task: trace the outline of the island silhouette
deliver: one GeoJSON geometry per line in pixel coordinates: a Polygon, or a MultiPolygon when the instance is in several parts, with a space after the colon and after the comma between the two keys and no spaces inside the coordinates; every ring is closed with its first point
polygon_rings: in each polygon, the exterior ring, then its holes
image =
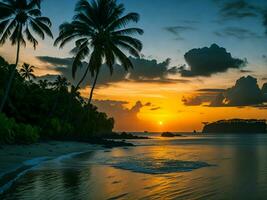
{"type": "Polygon", "coordinates": [[[202,133],[240,133],[244,134],[255,133],[267,133],[267,129],[266,120],[248,119],[231,119],[229,120],[220,120],[215,122],[209,123],[204,123],[204,127],[202,131],[202,133]]]}

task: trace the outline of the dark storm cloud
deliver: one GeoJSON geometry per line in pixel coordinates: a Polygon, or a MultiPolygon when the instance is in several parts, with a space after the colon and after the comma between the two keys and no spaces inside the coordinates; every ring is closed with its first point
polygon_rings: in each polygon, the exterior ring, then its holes
{"type": "MultiPolygon", "coordinates": [[[[182,35],[184,32],[189,31],[193,31],[197,29],[192,26],[167,26],[169,27],[164,27],[163,29],[168,32],[174,35],[176,40],[184,40],[183,36],[182,35]]],[[[192,20],[191,23],[192,25],[192,20]]]]}
{"type": "MultiPolygon", "coordinates": [[[[186,83],[190,80],[180,79],[172,79],[168,78],[169,74],[175,75],[180,73],[176,67],[170,67],[170,59],[166,59],[166,60],[162,62],[158,62],[158,61],[154,59],[150,60],[142,58],[138,59],[130,57],[134,67],[134,69],[130,69],[127,73],[123,68],[123,67],[118,64],[114,65],[114,72],[111,77],[110,72],[106,65],[102,65],[101,72],[99,75],[98,84],[99,86],[122,81],[142,82],[149,83],[160,83],[164,84],[173,83],[186,83]]],[[[36,57],[43,62],[48,64],[48,68],[50,68],[57,71],[61,74],[65,76],[69,80],[73,80],[71,74],[71,69],[73,58],[60,58],[43,56],[36,57]]],[[[75,79],[76,80],[71,82],[75,85],[79,81],[85,71],[87,64],[85,61],[83,64],[83,68],[77,71],[77,75],[75,79]]],[[[82,86],[85,86],[86,82],[92,82],[92,78],[89,74],[86,80],[82,86]]]]}
{"type": "Polygon", "coordinates": [[[236,81],[236,83],[234,86],[223,91],[217,90],[212,90],[214,93],[210,93],[211,90],[207,89],[197,90],[205,93],[198,93],[193,97],[183,97],[182,101],[188,106],[199,105],[206,103],[211,107],[235,107],[252,106],[263,107],[265,102],[267,102],[267,82],[263,85],[262,89],[258,86],[257,79],[251,76],[242,77],[236,81]]]}
{"type": "Polygon", "coordinates": [[[229,37],[233,37],[239,39],[239,40],[250,39],[256,38],[259,39],[263,38],[263,37],[254,32],[251,31],[247,29],[235,27],[227,27],[222,30],[214,32],[218,37],[224,37],[222,38],[229,37]]]}
{"type": "Polygon", "coordinates": [[[215,44],[213,44],[209,47],[200,48],[196,49],[193,49],[187,52],[184,56],[185,59],[190,68],[188,69],[184,66],[180,67],[180,72],[183,77],[206,76],[210,76],[217,73],[225,72],[229,69],[233,68],[234,69],[238,69],[243,67],[247,64],[246,60],[242,60],[238,58],[233,58],[231,54],[226,51],[226,49],[215,44]]]}

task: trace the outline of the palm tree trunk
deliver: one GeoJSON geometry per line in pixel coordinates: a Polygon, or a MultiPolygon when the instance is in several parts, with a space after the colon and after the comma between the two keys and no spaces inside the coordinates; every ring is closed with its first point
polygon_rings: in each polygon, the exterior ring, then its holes
{"type": "Polygon", "coordinates": [[[11,70],[11,74],[8,81],[5,92],[4,91],[4,95],[1,102],[0,108],[0,112],[4,111],[3,110],[9,95],[9,94],[12,84],[15,74],[17,66],[19,61],[20,45],[20,40],[17,45],[16,63],[15,64],[11,70]]]}
{"type": "Polygon", "coordinates": [[[75,89],[76,92],[79,88],[81,84],[84,80],[87,75],[87,74],[89,70],[89,66],[88,66],[83,76],[79,82],[78,83],[75,89]]]}
{"type": "MultiPolygon", "coordinates": [[[[89,70],[89,64],[85,71],[83,76],[76,86],[74,92],[76,92],[79,88],[82,82],[83,82],[87,75],[89,70]]],[[[68,121],[70,113],[70,112],[72,105],[72,101],[71,103],[72,99],[72,97],[70,94],[69,99],[68,107],[66,117],[66,121],[68,121]]]]}
{"type": "Polygon", "coordinates": [[[88,101],[88,105],[90,105],[92,100],[93,94],[93,92],[95,88],[95,87],[98,77],[100,69],[99,71],[98,69],[95,77],[94,82],[92,86],[91,93],[90,91],[90,96],[88,101]]]}

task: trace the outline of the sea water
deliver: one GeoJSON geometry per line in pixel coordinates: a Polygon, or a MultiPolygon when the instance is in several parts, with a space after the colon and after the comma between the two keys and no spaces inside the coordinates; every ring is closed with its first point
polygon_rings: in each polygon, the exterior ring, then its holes
{"type": "Polygon", "coordinates": [[[135,147],[125,147],[101,150],[93,152],[87,152],[61,157],[57,159],[46,161],[29,171],[17,180],[9,190],[0,199],[20,199],[39,200],[54,199],[74,200],[123,199],[165,199],[192,200],[197,199],[210,200],[244,199],[253,200],[267,199],[267,135],[262,134],[252,135],[194,135],[184,134],[185,137],[163,138],[151,133],[153,139],[147,140],[133,140],[135,147]]]}

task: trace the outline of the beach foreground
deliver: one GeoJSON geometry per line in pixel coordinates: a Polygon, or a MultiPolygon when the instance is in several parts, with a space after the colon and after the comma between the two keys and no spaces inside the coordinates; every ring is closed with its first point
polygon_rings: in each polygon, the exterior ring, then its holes
{"type": "Polygon", "coordinates": [[[97,150],[103,148],[100,146],[87,143],[75,142],[67,142],[49,141],[51,142],[38,143],[30,145],[0,145],[0,177],[7,173],[12,171],[23,165],[24,162],[34,159],[38,158],[42,158],[48,157],[46,158],[52,159],[60,156],[66,154],[77,152],[83,152],[97,150]]]}
{"type": "MultiPolygon", "coordinates": [[[[131,200],[140,199],[188,199],[197,200],[240,199],[244,200],[261,199],[266,199],[267,191],[267,163],[266,159],[267,145],[267,134],[247,135],[237,135],[222,134],[218,135],[186,135],[186,137],[174,137],[170,138],[156,137],[149,140],[139,140],[131,141],[136,145],[132,147],[121,147],[92,151],[99,148],[86,144],[72,151],[84,151],[84,153],[73,154],[62,151],[62,155],[49,160],[45,160],[29,170],[17,179],[14,183],[0,198],[7,200],[23,199],[30,200],[62,199],[66,200],[79,199],[123,199],[131,200]]],[[[47,152],[42,155],[49,155],[49,149],[56,149],[57,145],[49,144],[47,152]]],[[[67,143],[59,143],[57,146],[65,148],[67,143]]],[[[71,147],[66,149],[70,152],[71,147]]]]}

